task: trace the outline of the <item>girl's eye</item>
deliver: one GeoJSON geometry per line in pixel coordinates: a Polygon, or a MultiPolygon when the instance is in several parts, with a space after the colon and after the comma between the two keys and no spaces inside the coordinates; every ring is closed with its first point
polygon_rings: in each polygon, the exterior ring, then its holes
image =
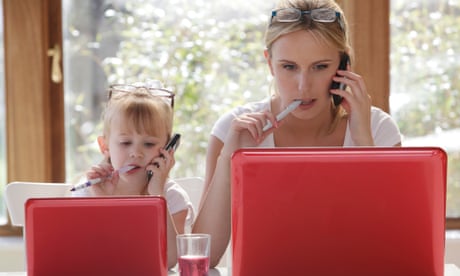
{"type": "Polygon", "coordinates": [[[131,144],[131,142],[129,141],[121,141],[120,143],[121,145],[125,145],[126,146],[131,144]]]}
{"type": "Polygon", "coordinates": [[[156,143],[147,142],[145,143],[144,143],[146,147],[155,147],[156,143]]]}

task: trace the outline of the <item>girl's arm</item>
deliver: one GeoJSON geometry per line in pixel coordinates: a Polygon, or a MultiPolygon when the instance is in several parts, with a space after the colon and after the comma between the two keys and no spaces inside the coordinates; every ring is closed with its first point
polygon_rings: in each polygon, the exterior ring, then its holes
{"type": "Polygon", "coordinates": [[[177,234],[181,234],[184,233],[185,226],[185,222],[188,210],[186,209],[176,213],[172,215],[167,210],[167,247],[168,269],[172,268],[176,265],[177,261],[177,253],[176,238],[177,234]]]}

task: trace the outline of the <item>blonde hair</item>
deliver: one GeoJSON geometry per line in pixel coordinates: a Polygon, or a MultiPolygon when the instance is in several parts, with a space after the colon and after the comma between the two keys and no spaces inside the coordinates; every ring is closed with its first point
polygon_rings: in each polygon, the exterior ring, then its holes
{"type": "Polygon", "coordinates": [[[268,25],[265,34],[265,44],[268,51],[270,52],[272,45],[277,39],[283,35],[300,30],[307,30],[322,41],[332,47],[337,48],[338,52],[345,52],[350,54],[351,48],[348,33],[348,24],[341,8],[335,1],[331,0],[278,0],[275,10],[285,8],[296,8],[305,11],[322,8],[326,8],[334,10],[340,13],[340,19],[343,24],[339,24],[339,20],[329,23],[317,22],[313,20],[300,20],[296,22],[287,23],[274,21],[268,25]]]}
{"type": "MultiPolygon", "coordinates": [[[[333,48],[337,48],[338,54],[347,53],[352,61],[352,49],[348,33],[348,24],[341,8],[334,0],[279,0],[274,10],[285,8],[296,8],[305,11],[310,11],[314,9],[325,8],[331,9],[340,13],[340,19],[343,24],[340,24],[339,19],[330,23],[317,22],[313,20],[301,20],[294,22],[278,22],[275,20],[267,25],[265,35],[265,44],[269,55],[271,56],[271,49],[274,42],[282,36],[296,31],[303,30],[309,31],[319,41],[333,48]]],[[[333,103],[331,98],[331,112],[333,113],[334,121],[331,127],[331,132],[342,117],[346,116],[346,112],[340,105],[336,107],[333,103]]]]}
{"type": "Polygon", "coordinates": [[[107,140],[111,130],[111,123],[113,118],[117,115],[121,115],[127,120],[131,122],[135,130],[140,133],[143,131],[150,135],[158,137],[165,134],[167,135],[166,140],[170,138],[172,132],[173,116],[173,108],[163,98],[150,94],[146,88],[139,88],[129,92],[119,92],[111,97],[108,103],[105,111],[102,116],[103,120],[103,133],[107,140]]]}

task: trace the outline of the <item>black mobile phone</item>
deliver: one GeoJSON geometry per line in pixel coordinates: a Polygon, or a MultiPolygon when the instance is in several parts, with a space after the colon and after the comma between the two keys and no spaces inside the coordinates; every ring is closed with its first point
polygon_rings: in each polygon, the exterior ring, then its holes
{"type": "Polygon", "coordinates": [[[181,136],[181,135],[177,133],[173,135],[173,136],[167,144],[166,143],[165,150],[170,151],[168,150],[172,149],[176,150],[179,145],[181,136]]]}
{"type": "MultiPolygon", "coordinates": [[[[181,135],[177,133],[173,135],[173,136],[169,141],[164,148],[164,149],[168,151],[171,149],[172,149],[176,150],[179,145],[181,136],[181,135]]],[[[149,170],[148,172],[147,170],[147,181],[148,183],[153,175],[153,172],[149,170]]],[[[157,166],[159,165],[157,164],[156,164],[157,166]]],[[[161,156],[163,156],[162,154],[161,156]]]]}
{"type": "MultiPolygon", "coordinates": [[[[338,70],[346,70],[348,65],[350,61],[349,59],[349,55],[347,53],[343,52],[341,55],[340,64],[339,62],[338,70]]],[[[330,89],[340,89],[342,90],[346,88],[346,85],[335,81],[333,81],[330,87],[330,89]]],[[[334,105],[337,106],[341,103],[343,99],[341,96],[333,94],[331,94],[333,98],[334,105]]],[[[338,76],[337,73],[336,76],[338,76]]]]}

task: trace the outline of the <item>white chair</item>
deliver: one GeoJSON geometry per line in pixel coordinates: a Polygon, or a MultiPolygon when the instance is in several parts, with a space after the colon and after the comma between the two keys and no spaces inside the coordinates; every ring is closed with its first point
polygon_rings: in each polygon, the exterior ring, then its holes
{"type": "Polygon", "coordinates": [[[5,190],[5,197],[6,205],[11,217],[11,223],[15,226],[24,226],[24,205],[29,198],[59,197],[69,196],[70,192],[71,184],[59,183],[50,183],[28,182],[12,182],[7,184],[5,190]]]}
{"type": "Polygon", "coordinates": [[[183,177],[181,178],[175,178],[174,181],[178,184],[186,191],[189,196],[195,211],[197,213],[199,209],[200,203],[204,188],[204,179],[200,177],[183,177]]]}

